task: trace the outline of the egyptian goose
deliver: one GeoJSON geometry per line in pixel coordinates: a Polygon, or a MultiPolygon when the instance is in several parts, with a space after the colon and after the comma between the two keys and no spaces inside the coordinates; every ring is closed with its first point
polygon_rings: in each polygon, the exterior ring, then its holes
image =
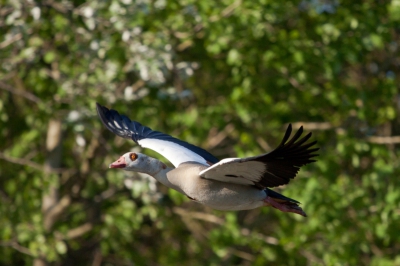
{"type": "Polygon", "coordinates": [[[286,184],[297,175],[300,167],[315,161],[310,159],[318,155],[313,153],[319,148],[311,148],[316,142],[305,143],[311,136],[311,132],[302,138],[303,127],[289,140],[293,128],[289,125],[282,141],[276,149],[269,153],[247,158],[228,158],[221,161],[205,150],[161,132],[155,131],[111,109],[111,110],[97,103],[97,112],[103,124],[112,132],[121,137],[132,140],[142,147],[152,149],[167,158],[176,167],[173,168],[154,158],[135,152],[127,152],[116,161],[110,164],[109,168],[120,168],[124,170],[145,173],[153,177],[164,185],[185,195],[192,200],[218,210],[248,210],[263,206],[271,206],[284,212],[291,212],[306,216],[298,201],[284,196],[268,188],[286,184]]]}

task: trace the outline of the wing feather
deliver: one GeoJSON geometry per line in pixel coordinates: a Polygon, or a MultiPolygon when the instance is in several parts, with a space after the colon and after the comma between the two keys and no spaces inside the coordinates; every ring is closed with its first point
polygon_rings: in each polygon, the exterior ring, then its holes
{"type": "Polygon", "coordinates": [[[151,149],[159,153],[169,160],[175,167],[184,162],[198,162],[207,165],[219,162],[219,160],[208,152],[201,148],[158,131],[155,131],[148,127],[144,126],[140,123],[135,121],[132,121],[124,115],[119,114],[116,110],[109,109],[97,103],[97,112],[102,122],[106,127],[108,129],[115,134],[123,138],[131,139],[142,147],[151,149]]]}
{"type": "Polygon", "coordinates": [[[218,180],[224,182],[253,185],[262,188],[279,186],[289,183],[297,174],[301,166],[308,164],[316,161],[311,159],[319,155],[314,153],[320,148],[312,148],[317,142],[306,143],[313,134],[309,133],[302,138],[303,128],[302,126],[289,141],[293,126],[289,125],[280,144],[276,149],[269,153],[257,156],[240,159],[240,158],[225,159],[200,172],[200,176],[204,178],[218,180]]]}

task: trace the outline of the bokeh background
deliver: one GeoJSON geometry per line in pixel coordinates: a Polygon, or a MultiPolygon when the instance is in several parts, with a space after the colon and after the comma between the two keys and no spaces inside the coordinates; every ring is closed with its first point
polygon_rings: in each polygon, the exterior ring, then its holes
{"type": "MultiPolygon", "coordinates": [[[[307,0],[299,1],[255,0],[133,0],[89,1],[69,0],[21,1],[2,0],[0,9],[0,265],[379,265],[400,265],[400,179],[399,158],[400,130],[400,0],[376,1],[307,0]],[[309,218],[268,208],[237,212],[220,212],[199,205],[157,183],[147,176],[108,168],[108,164],[129,150],[142,151],[134,143],[115,136],[103,127],[95,112],[96,101],[113,108],[154,129],[165,132],[207,149],[219,158],[251,156],[270,151],[280,142],[288,122],[312,132],[321,149],[318,162],[304,167],[291,183],[276,190],[300,201],[309,218]]],[[[149,149],[146,154],[165,160],[149,149]]]]}

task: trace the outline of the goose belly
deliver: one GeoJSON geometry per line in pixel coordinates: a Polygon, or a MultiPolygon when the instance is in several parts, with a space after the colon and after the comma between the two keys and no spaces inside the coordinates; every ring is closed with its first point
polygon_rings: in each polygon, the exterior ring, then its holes
{"type": "Polygon", "coordinates": [[[186,192],[193,200],[217,210],[246,210],[260,207],[264,205],[263,200],[267,197],[265,191],[250,186],[246,186],[210,180],[204,180],[203,178],[201,186],[186,192]]]}

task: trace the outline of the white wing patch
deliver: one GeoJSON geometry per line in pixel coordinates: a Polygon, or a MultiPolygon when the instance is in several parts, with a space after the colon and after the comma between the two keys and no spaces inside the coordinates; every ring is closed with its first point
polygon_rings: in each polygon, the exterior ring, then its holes
{"type": "Polygon", "coordinates": [[[239,158],[228,158],[224,159],[199,173],[200,176],[207,179],[211,179],[223,182],[240,184],[245,185],[253,185],[261,179],[262,175],[266,172],[267,168],[265,164],[261,162],[255,161],[243,161],[239,158]]]}
{"type": "Polygon", "coordinates": [[[122,128],[118,122],[114,120],[113,123],[115,126],[116,127],[119,129],[123,129],[122,128]]]}
{"type": "Polygon", "coordinates": [[[208,165],[205,159],[196,153],[178,144],[168,141],[156,139],[143,139],[138,141],[138,144],[143,147],[151,149],[161,154],[167,159],[177,168],[180,164],[184,162],[197,162],[208,166],[208,165]]]}

